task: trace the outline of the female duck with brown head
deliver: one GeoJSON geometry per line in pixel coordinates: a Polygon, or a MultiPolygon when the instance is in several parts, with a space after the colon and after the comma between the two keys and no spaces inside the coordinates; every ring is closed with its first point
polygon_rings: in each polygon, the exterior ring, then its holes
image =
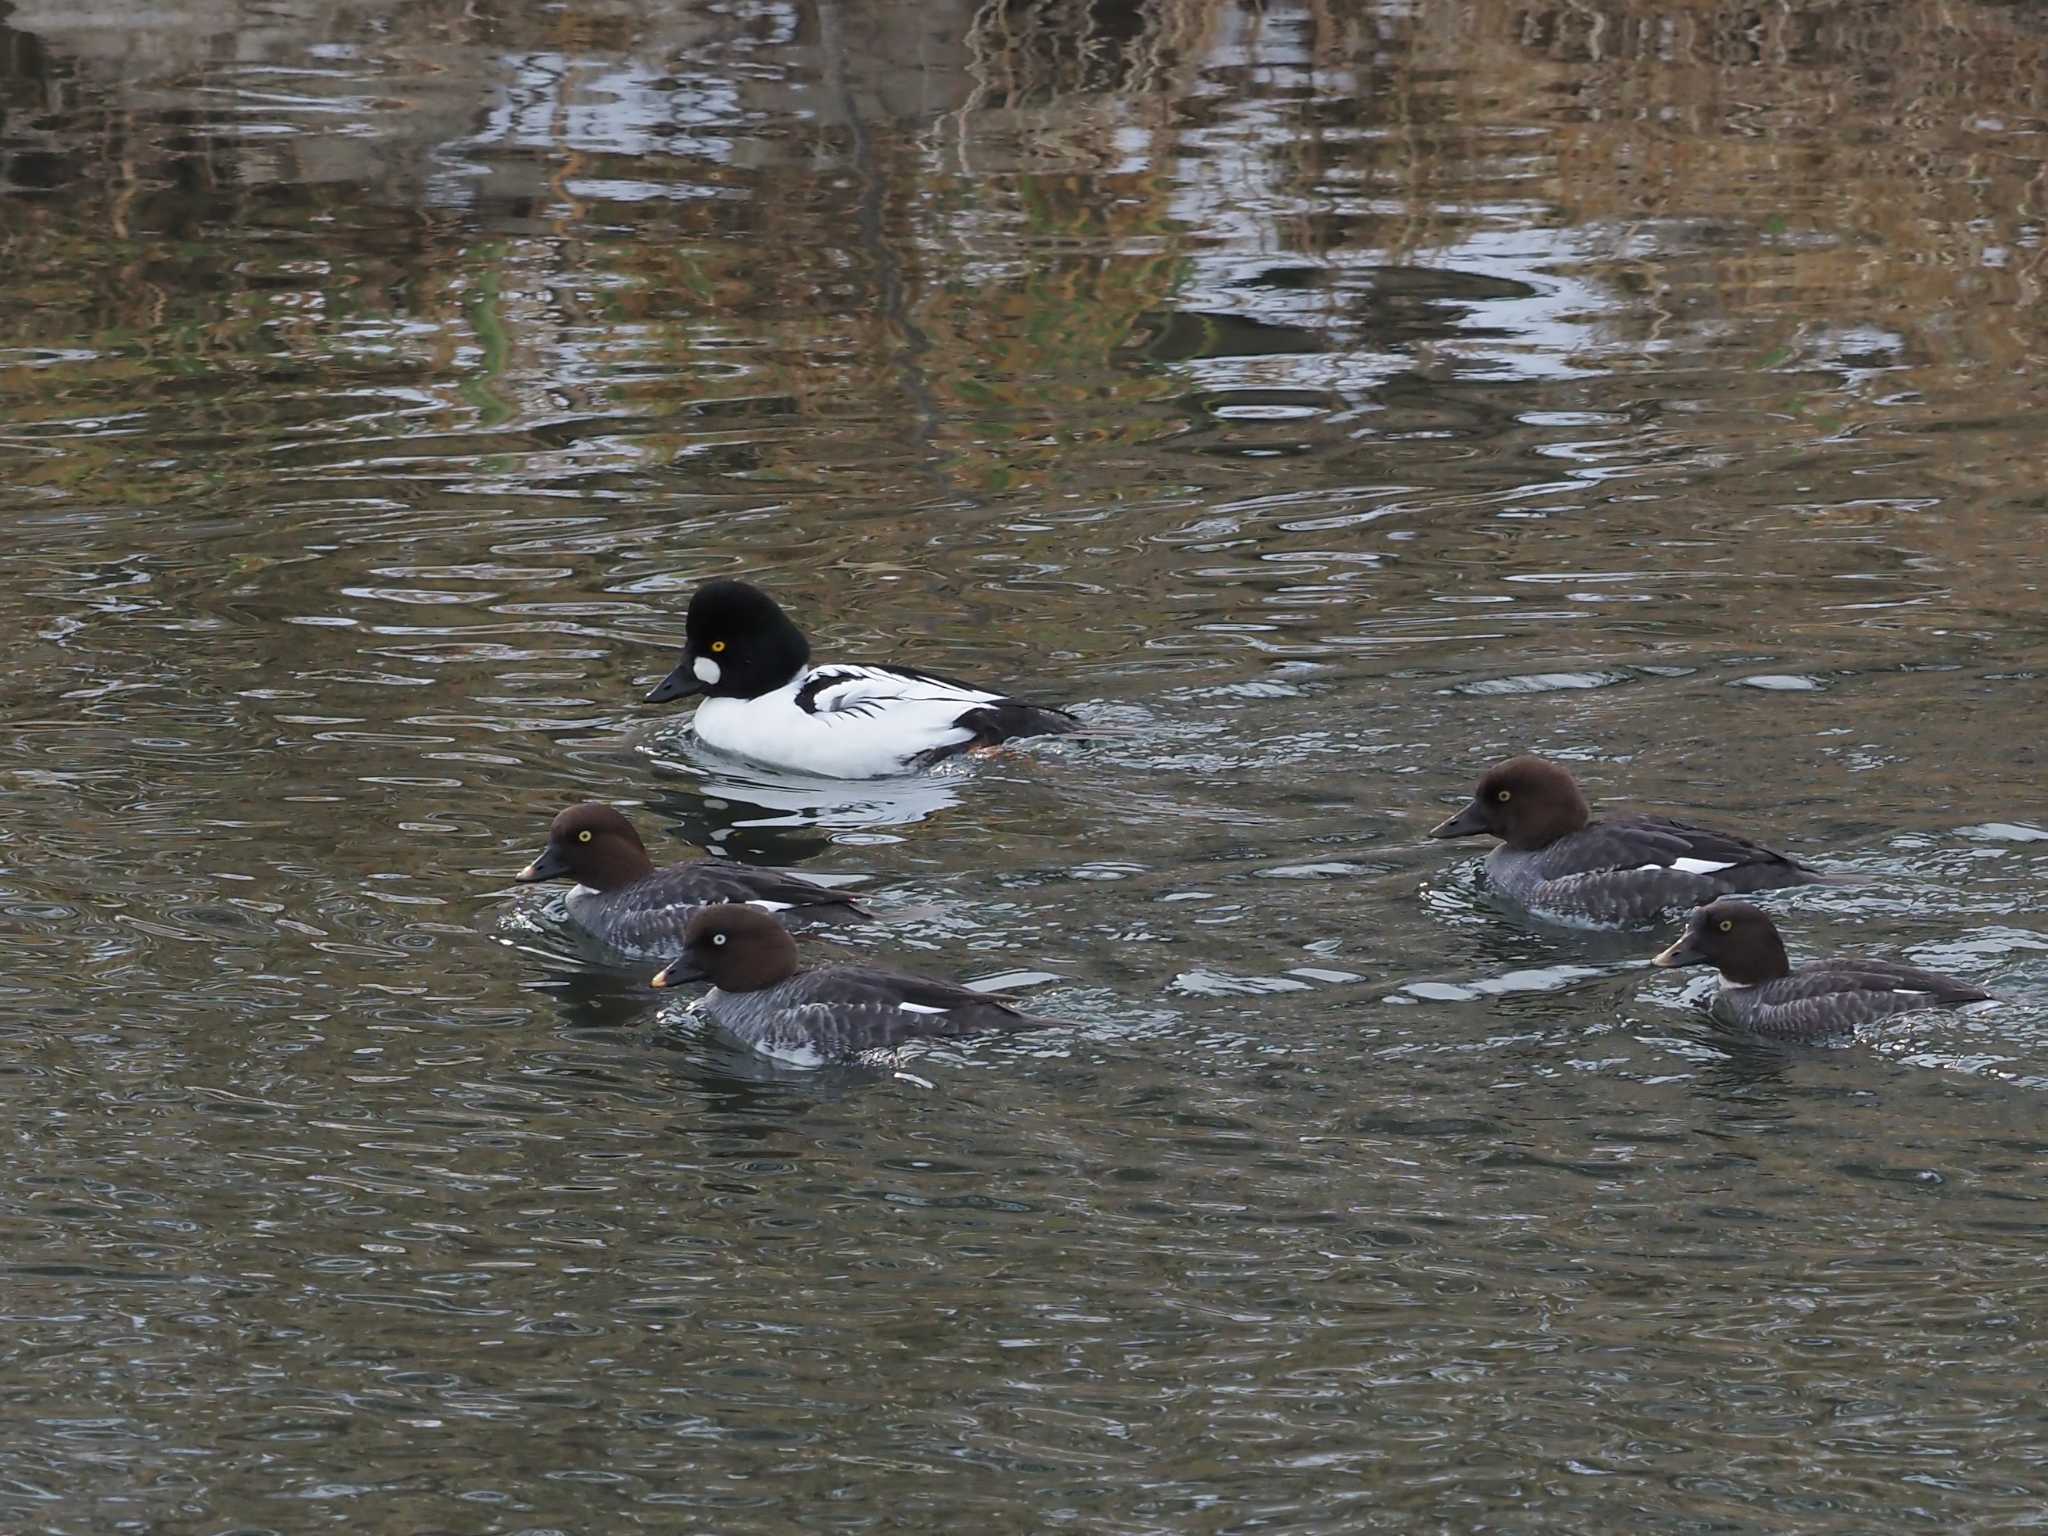
{"type": "Polygon", "coordinates": [[[1853,956],[1817,960],[1793,969],[1776,926],[1764,912],[1749,903],[1723,899],[1695,910],[1682,937],[1653,958],[1661,968],[1711,964],[1720,972],[1721,984],[1708,1009],[1711,1016],[1728,1027],[1780,1041],[1808,1041],[1849,1034],[1860,1026],[1900,1014],[1932,1008],[1952,1008],[1991,998],[1989,993],[1956,978],[1889,961],[1853,956]]]}
{"type": "Polygon", "coordinates": [[[1611,925],[1648,922],[1668,911],[1687,908],[1722,895],[1821,882],[1826,875],[1744,837],[1664,817],[1631,813],[1595,818],[1572,774],[1555,762],[1526,754],[1499,763],[1482,777],[1468,806],[1430,831],[1432,839],[1489,834],[1502,842],[1488,857],[1486,871],[1494,888],[1531,909],[1577,921],[1611,925]]]}
{"type": "Polygon", "coordinates": [[[565,901],[571,919],[586,932],[619,950],[646,959],[672,954],[675,928],[701,907],[719,903],[756,902],[781,910],[791,908],[865,916],[849,896],[791,874],[711,859],[690,860],[657,869],[628,818],[611,806],[586,801],[566,809],[553,818],[545,849],[514,878],[524,884],[565,877],[577,882],[565,901]]]}
{"type": "Polygon", "coordinates": [[[651,980],[657,989],[703,980],[713,984],[701,1007],[713,1022],[753,1049],[791,1064],[816,1065],[893,1047],[911,1039],[1028,1030],[1055,1026],[1057,1021],[1023,1015],[1005,999],[944,982],[882,969],[841,965],[799,970],[795,940],[775,917],[754,907],[728,906],[700,910],[682,928],[681,955],[651,980]]]}

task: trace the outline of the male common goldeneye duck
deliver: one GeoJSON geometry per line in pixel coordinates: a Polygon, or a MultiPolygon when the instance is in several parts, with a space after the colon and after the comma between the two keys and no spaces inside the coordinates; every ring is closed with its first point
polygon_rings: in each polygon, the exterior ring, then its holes
{"type": "Polygon", "coordinates": [[[613,807],[588,801],[566,808],[553,819],[544,851],[513,878],[523,884],[568,877],[578,882],[566,900],[570,918],[589,933],[620,950],[656,959],[673,953],[675,928],[699,909],[717,903],[759,902],[777,909],[814,907],[865,916],[848,895],[789,874],[711,859],[692,860],[657,869],[628,819],[613,807]]]}
{"type": "Polygon", "coordinates": [[[692,725],[699,738],[713,748],[763,764],[834,778],[871,778],[923,768],[970,748],[990,746],[1015,737],[1073,732],[1079,722],[1063,711],[1023,701],[916,669],[885,666],[830,664],[812,667],[807,639],[767,594],[742,581],[720,578],[698,587],[688,606],[682,655],[676,667],[645,699],[658,704],[702,694],[692,725]]]}
{"type": "Polygon", "coordinates": [[[1682,937],[1652,959],[1661,968],[1708,964],[1716,966],[1722,981],[1708,1012],[1726,1026],[1777,1040],[1802,1041],[1844,1034],[1879,1019],[1927,1008],[1951,1008],[1991,998],[1991,994],[1959,979],[1897,963],[1859,957],[1830,958],[1791,968],[1777,928],[1763,911],[1747,903],[1723,899],[1695,910],[1682,937]]]}
{"type": "Polygon", "coordinates": [[[1631,814],[1594,819],[1578,785],[1566,769],[1545,759],[1524,755],[1500,763],[1485,774],[1466,808],[1429,831],[1432,838],[1456,838],[1484,833],[1502,840],[1486,861],[1490,883],[1512,899],[1533,908],[1595,923],[1643,923],[1669,910],[1694,906],[1722,895],[1823,882],[1828,877],[1784,855],[1737,836],[1663,817],[1631,814]]]}
{"type": "Polygon", "coordinates": [[[682,929],[682,954],[651,979],[657,989],[705,979],[713,983],[701,1006],[715,1023],[758,1052],[790,1063],[811,1065],[845,1059],[921,1037],[950,1037],[1053,1027],[1058,1021],[1024,1015],[1002,998],[940,981],[867,967],[833,966],[799,971],[794,938],[773,916],[756,908],[722,905],[697,912],[682,929]]]}

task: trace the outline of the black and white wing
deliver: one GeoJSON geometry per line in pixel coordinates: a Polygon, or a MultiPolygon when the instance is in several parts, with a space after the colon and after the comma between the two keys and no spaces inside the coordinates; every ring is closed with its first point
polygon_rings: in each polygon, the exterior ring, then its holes
{"type": "Polygon", "coordinates": [[[795,706],[821,723],[853,733],[884,732],[906,759],[929,763],[969,747],[991,745],[1015,736],[1064,733],[1078,728],[1073,716],[930,673],[885,666],[834,664],[815,668],[796,691],[795,706]]]}

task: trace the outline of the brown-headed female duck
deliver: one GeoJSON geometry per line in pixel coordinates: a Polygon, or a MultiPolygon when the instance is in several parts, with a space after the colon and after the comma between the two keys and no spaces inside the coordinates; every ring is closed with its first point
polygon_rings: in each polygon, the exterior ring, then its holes
{"type": "Polygon", "coordinates": [[[711,859],[690,860],[657,869],[628,818],[611,806],[586,801],[566,808],[553,819],[545,849],[513,878],[524,884],[566,877],[577,882],[565,901],[571,921],[601,941],[640,958],[660,958],[672,953],[676,927],[699,908],[720,903],[760,903],[775,910],[796,909],[865,916],[848,895],[788,873],[711,859]]]}
{"type": "Polygon", "coordinates": [[[703,980],[713,984],[700,1005],[713,1022],[753,1049],[787,1063],[807,1066],[852,1058],[921,1037],[951,1037],[1052,1027],[1059,1021],[1023,1015],[1004,998],[944,982],[877,968],[841,965],[799,970],[795,940],[777,919],[757,908],[733,905],[701,909],[682,928],[679,956],[651,980],[657,989],[703,980]]]}
{"type": "Polygon", "coordinates": [[[1740,836],[1665,817],[1629,813],[1595,818],[1573,776],[1558,763],[1526,754],[1499,763],[1482,777],[1468,806],[1430,831],[1431,838],[1453,838],[1485,834],[1501,840],[1485,865],[1491,884],[1511,899],[1541,912],[1599,924],[1639,923],[1725,895],[1822,882],[1828,877],[1792,858],[1740,836]]]}
{"type": "Polygon", "coordinates": [[[1843,1035],[1877,1020],[1929,1008],[1952,1008],[1988,999],[1992,995],[1963,980],[1890,961],[1853,956],[1816,960],[1793,969],[1776,926],[1764,912],[1751,904],[1723,898],[1695,910],[1682,937],[1653,958],[1662,968],[1710,964],[1720,972],[1721,986],[1709,1006],[1710,1015],[1728,1027],[1775,1040],[1804,1041],[1843,1035]]]}

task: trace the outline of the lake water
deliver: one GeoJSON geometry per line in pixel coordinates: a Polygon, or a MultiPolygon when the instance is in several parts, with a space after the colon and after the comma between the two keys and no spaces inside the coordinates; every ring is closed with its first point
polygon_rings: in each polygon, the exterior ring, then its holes
{"type": "Polygon", "coordinates": [[[1785,7],[878,0],[15,4],[0,10],[0,448],[9,500],[0,528],[0,933],[6,1159],[0,1527],[25,1532],[1087,1531],[1994,1532],[2041,1524],[2048,1470],[2040,1340],[2048,1327],[2048,805],[2045,801],[2048,26],[2034,8],[1976,2],[1785,7]],[[1860,879],[1775,900],[1796,956],[1864,947],[1964,974],[2008,999],[1995,1010],[1903,1020],[1844,1050],[1745,1049],[1697,1013],[1704,978],[1645,967],[1667,934],[1546,929],[1488,902],[1473,846],[1422,840],[1489,761],[1529,748],[1569,760],[1596,799],[1740,826],[1860,879]],[[558,896],[510,884],[564,802],[627,804],[661,858],[695,845],[859,884],[883,922],[836,931],[841,948],[944,975],[1016,983],[1063,1031],[912,1055],[901,1072],[781,1070],[737,1052],[563,929],[558,896]],[[768,584],[832,657],[901,657],[1072,704],[1102,731],[899,782],[815,785],[713,762],[642,692],[671,665],[689,590],[719,572],[768,584]]]}

